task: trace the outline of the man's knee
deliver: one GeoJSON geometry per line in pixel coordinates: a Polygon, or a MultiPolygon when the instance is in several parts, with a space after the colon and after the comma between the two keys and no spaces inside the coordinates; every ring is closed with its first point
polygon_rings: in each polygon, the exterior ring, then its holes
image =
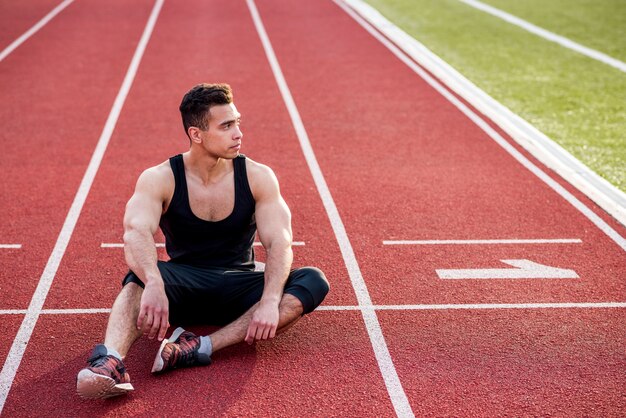
{"type": "Polygon", "coordinates": [[[304,267],[298,270],[303,271],[303,275],[306,277],[306,281],[310,286],[310,290],[315,293],[319,295],[321,299],[320,302],[325,298],[330,289],[329,283],[326,277],[323,272],[319,269],[315,267],[304,267]]]}
{"type": "Polygon", "coordinates": [[[144,288],[135,282],[130,282],[126,284],[125,284],[122,289],[120,293],[125,293],[131,295],[141,295],[143,292],[144,288]]]}
{"type": "Polygon", "coordinates": [[[286,289],[286,293],[289,293],[295,296],[301,301],[303,308],[305,314],[309,313],[320,305],[329,291],[330,287],[328,281],[323,273],[320,269],[313,267],[305,267],[292,271],[293,279],[286,289]]]}
{"type": "Polygon", "coordinates": [[[143,291],[143,288],[135,282],[129,282],[123,286],[117,297],[114,305],[118,305],[131,306],[138,309],[143,291]]]}

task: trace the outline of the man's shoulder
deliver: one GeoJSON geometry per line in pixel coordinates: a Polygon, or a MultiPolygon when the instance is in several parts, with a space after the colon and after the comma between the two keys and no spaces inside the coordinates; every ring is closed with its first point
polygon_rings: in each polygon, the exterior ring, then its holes
{"type": "Polygon", "coordinates": [[[278,191],[278,180],[273,170],[268,166],[250,159],[249,157],[246,157],[246,168],[248,180],[253,194],[256,200],[262,195],[266,194],[267,192],[278,191]]]}
{"type": "Polygon", "coordinates": [[[160,186],[159,188],[166,188],[171,185],[173,185],[174,179],[172,169],[170,164],[169,159],[159,164],[145,169],[140,175],[138,180],[138,184],[142,183],[147,185],[160,186]]]}
{"type": "Polygon", "coordinates": [[[249,178],[259,178],[267,180],[270,177],[275,177],[273,170],[268,166],[264,164],[257,162],[253,160],[248,157],[245,158],[246,164],[246,170],[248,174],[249,178]]]}

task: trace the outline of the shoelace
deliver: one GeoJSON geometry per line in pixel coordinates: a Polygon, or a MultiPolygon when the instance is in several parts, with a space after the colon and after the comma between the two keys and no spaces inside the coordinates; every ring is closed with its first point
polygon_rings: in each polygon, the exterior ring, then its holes
{"type": "Polygon", "coordinates": [[[172,351],[172,355],[168,363],[175,366],[190,366],[196,364],[196,357],[195,355],[199,344],[194,345],[194,341],[197,337],[192,334],[184,333],[180,337],[178,347],[172,351]]]}
{"type": "Polygon", "coordinates": [[[120,380],[125,373],[125,368],[118,359],[112,356],[103,356],[95,358],[89,359],[89,366],[93,368],[103,369],[107,370],[110,374],[112,378],[116,380],[120,380]]]}

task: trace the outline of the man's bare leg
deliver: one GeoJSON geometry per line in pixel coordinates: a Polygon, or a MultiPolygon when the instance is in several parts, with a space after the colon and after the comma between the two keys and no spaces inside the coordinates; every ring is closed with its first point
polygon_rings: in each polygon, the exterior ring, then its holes
{"type": "MultiPolygon", "coordinates": [[[[169,338],[164,340],[155,357],[152,369],[152,373],[159,373],[174,368],[189,365],[205,365],[211,362],[210,355],[221,349],[244,341],[254,311],[258,302],[236,320],[208,336],[198,337],[191,333],[186,332],[183,328],[177,328],[169,338]],[[193,358],[187,357],[191,350],[195,353],[193,358]],[[199,346],[190,345],[189,341],[195,341],[191,344],[197,344],[199,338],[199,346]]],[[[279,305],[279,319],[277,332],[284,331],[296,322],[301,316],[303,312],[302,302],[294,296],[289,294],[284,294],[279,305]]]]}
{"type": "Polygon", "coordinates": [[[115,349],[124,359],[132,345],[142,334],[142,331],[137,329],[137,320],[139,313],[142,293],[143,289],[135,283],[131,282],[124,286],[114,303],[109,318],[104,343],[107,347],[115,349]]]}
{"type": "Polygon", "coordinates": [[[89,360],[89,367],[82,369],[77,376],[77,393],[84,398],[106,398],[127,393],[133,390],[128,373],[127,374],[121,358],[125,357],[130,347],[142,333],[135,328],[140,305],[141,297],[143,290],[137,284],[131,283],[123,288],[113,305],[109,319],[105,339],[105,345],[97,345],[89,360]]]}
{"type": "MultiPolygon", "coordinates": [[[[257,303],[239,318],[217,331],[209,335],[212,346],[212,353],[231,345],[244,341],[252,315],[258,303],[257,303]]],[[[277,333],[285,330],[295,323],[301,316],[303,312],[303,306],[299,299],[290,294],[284,294],[279,305],[279,320],[277,333]]]]}

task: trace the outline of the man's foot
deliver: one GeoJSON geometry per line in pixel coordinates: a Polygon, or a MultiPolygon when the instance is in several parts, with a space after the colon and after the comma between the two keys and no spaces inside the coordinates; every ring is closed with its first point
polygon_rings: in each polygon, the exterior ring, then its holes
{"type": "Polygon", "coordinates": [[[125,394],[135,389],[130,383],[130,375],[125,371],[125,367],[122,361],[113,355],[109,355],[104,345],[97,345],[94,349],[90,357],[87,361],[89,366],[83,369],[78,373],[77,380],[77,392],[81,397],[91,399],[102,399],[125,394]]]}
{"type": "Polygon", "coordinates": [[[159,373],[176,368],[210,364],[211,360],[209,356],[198,352],[201,341],[200,337],[179,327],[173,333],[169,339],[164,339],[155,358],[152,369],[152,373],[159,373]]]}

